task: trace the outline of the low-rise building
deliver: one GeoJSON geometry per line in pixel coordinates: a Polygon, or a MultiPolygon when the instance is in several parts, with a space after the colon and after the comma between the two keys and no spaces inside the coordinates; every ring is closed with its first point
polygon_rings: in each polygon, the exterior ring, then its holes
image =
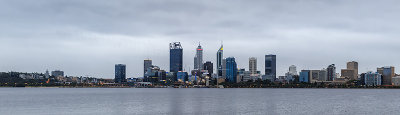
{"type": "Polygon", "coordinates": [[[392,85],[396,86],[400,86],[400,76],[395,76],[397,77],[393,77],[392,80],[392,85]]]}
{"type": "Polygon", "coordinates": [[[378,72],[374,73],[370,71],[368,72],[364,75],[364,77],[365,85],[368,86],[377,86],[382,85],[382,75],[379,73],[378,72]]]}

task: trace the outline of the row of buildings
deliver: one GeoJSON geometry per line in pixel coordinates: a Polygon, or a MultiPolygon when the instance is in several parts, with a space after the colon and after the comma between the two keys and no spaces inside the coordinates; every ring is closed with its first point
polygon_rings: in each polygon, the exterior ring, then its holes
{"type": "Polygon", "coordinates": [[[18,77],[24,80],[28,80],[26,81],[32,80],[47,81],[48,84],[51,80],[52,83],[58,83],[62,84],[75,83],[81,84],[81,83],[85,84],[96,83],[111,83],[115,82],[111,79],[105,79],[92,77],[76,76],[68,76],[64,75],[64,71],[58,70],[51,71],[51,74],[47,69],[46,71],[43,75],[43,73],[25,73],[15,72],[11,72],[9,73],[17,74],[18,77]]]}
{"type": "Polygon", "coordinates": [[[325,68],[320,70],[301,70],[299,77],[299,81],[301,82],[314,83],[318,82],[321,83],[321,82],[337,84],[345,83],[349,81],[355,80],[360,82],[360,85],[373,86],[388,85],[392,85],[399,86],[400,84],[400,76],[395,74],[395,68],[392,66],[379,67],[376,72],[370,71],[363,73],[359,74],[358,71],[358,62],[354,61],[350,61],[352,62],[347,62],[347,68],[345,69],[341,69],[341,74],[337,73],[336,74],[336,69],[335,64],[333,64],[329,65],[325,70],[325,68]]]}
{"type": "MultiPolygon", "coordinates": [[[[174,42],[169,44],[170,54],[169,60],[170,64],[169,72],[166,71],[157,66],[152,64],[152,60],[148,59],[144,60],[143,73],[143,81],[148,82],[157,82],[170,80],[180,82],[189,82],[193,83],[202,82],[202,81],[207,82],[210,80],[216,80],[220,82],[230,82],[235,83],[245,81],[254,81],[258,79],[267,79],[271,80],[276,78],[276,55],[265,55],[265,75],[261,75],[261,72],[257,70],[257,58],[253,57],[249,57],[249,69],[247,70],[240,68],[238,68],[235,57],[230,57],[224,58],[223,51],[223,45],[219,48],[216,54],[216,64],[214,69],[214,63],[210,61],[203,61],[203,47],[199,44],[195,51],[197,51],[193,59],[194,63],[194,69],[188,72],[183,70],[183,50],[182,46],[180,42],[174,42]],[[216,72],[214,73],[215,68],[216,72]]],[[[115,82],[118,83],[126,82],[126,64],[115,64],[115,82]]]]}
{"type": "MultiPolygon", "coordinates": [[[[352,61],[347,63],[347,68],[340,70],[341,74],[337,73],[335,64],[328,65],[327,68],[311,70],[302,70],[298,73],[294,65],[290,66],[287,73],[283,76],[276,76],[276,55],[271,54],[269,55],[265,55],[264,76],[257,68],[257,58],[253,57],[249,57],[249,69],[247,70],[243,68],[238,68],[235,57],[229,57],[225,58],[223,52],[224,50],[223,45],[217,50],[215,68],[213,63],[210,61],[203,62],[203,47],[199,44],[195,51],[196,51],[194,58],[194,69],[187,72],[183,70],[183,49],[180,42],[174,42],[169,45],[170,54],[169,59],[170,67],[168,72],[155,65],[152,64],[152,60],[148,59],[144,60],[143,73],[142,81],[151,83],[158,82],[163,82],[167,81],[189,83],[207,83],[211,80],[217,80],[217,83],[226,82],[236,83],[241,82],[255,81],[257,79],[282,82],[287,83],[297,82],[312,83],[321,83],[342,84],[354,80],[360,81],[362,85],[376,86],[381,85],[399,85],[400,77],[396,77],[393,66],[377,68],[376,72],[371,71],[359,74],[358,69],[358,62],[352,61]]],[[[121,83],[126,82],[126,65],[122,64],[115,64],[115,83],[121,83]]]]}

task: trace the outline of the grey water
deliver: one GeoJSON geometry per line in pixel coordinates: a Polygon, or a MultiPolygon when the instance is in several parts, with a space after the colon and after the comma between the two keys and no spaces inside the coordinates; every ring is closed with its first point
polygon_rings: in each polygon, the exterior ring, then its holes
{"type": "Polygon", "coordinates": [[[267,114],[276,115],[319,115],[323,114],[334,115],[360,115],[369,114],[374,115],[391,114],[396,115],[400,113],[400,90],[394,89],[267,89],[210,89],[206,88],[192,89],[179,89],[167,88],[163,89],[151,88],[0,88],[0,115],[26,115],[30,114],[37,115],[136,115],[156,115],[160,114],[165,115],[181,115],[196,114],[200,115],[204,114],[209,115],[238,115],[242,114],[249,115],[267,114]]]}

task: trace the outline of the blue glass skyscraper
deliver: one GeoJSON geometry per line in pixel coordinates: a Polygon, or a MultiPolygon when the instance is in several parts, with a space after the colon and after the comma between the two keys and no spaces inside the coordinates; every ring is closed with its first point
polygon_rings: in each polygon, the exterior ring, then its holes
{"type": "Polygon", "coordinates": [[[115,67],[115,83],[121,83],[126,82],[126,65],[122,64],[116,64],[115,67]]]}
{"type": "Polygon", "coordinates": [[[237,81],[237,63],[235,62],[235,58],[233,57],[228,57],[230,58],[226,58],[226,78],[228,82],[236,83],[237,81]]]}
{"type": "Polygon", "coordinates": [[[183,69],[182,70],[183,66],[182,68],[183,62],[183,49],[180,43],[181,42],[172,42],[174,43],[170,43],[170,72],[174,72],[175,74],[179,71],[182,71],[183,69]]]}

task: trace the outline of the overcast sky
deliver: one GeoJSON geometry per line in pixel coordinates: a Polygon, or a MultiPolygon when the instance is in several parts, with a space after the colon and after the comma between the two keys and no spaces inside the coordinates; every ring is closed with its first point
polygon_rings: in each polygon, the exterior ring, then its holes
{"type": "Polygon", "coordinates": [[[66,75],[80,76],[85,75],[97,77],[114,78],[114,64],[122,63],[127,65],[127,77],[140,77],[143,73],[143,60],[148,58],[153,60],[153,64],[169,71],[169,51],[168,46],[170,42],[180,41],[184,49],[184,67],[187,71],[193,67],[193,58],[199,41],[204,48],[204,61],[211,61],[215,64],[217,50],[223,40],[225,58],[235,56],[239,68],[248,68],[248,57],[258,57],[258,69],[264,73],[264,54],[277,54],[277,69],[278,75],[284,75],[290,65],[296,65],[298,70],[305,69],[320,69],[325,68],[330,64],[337,64],[337,73],[345,67],[347,61],[355,60],[359,62],[360,73],[370,70],[376,71],[376,67],[387,66],[399,67],[400,61],[400,22],[400,0],[386,0],[382,1],[370,0],[231,0],[72,0],[0,0],[0,71],[43,72],[47,69],[52,70],[64,70],[66,75]]]}

